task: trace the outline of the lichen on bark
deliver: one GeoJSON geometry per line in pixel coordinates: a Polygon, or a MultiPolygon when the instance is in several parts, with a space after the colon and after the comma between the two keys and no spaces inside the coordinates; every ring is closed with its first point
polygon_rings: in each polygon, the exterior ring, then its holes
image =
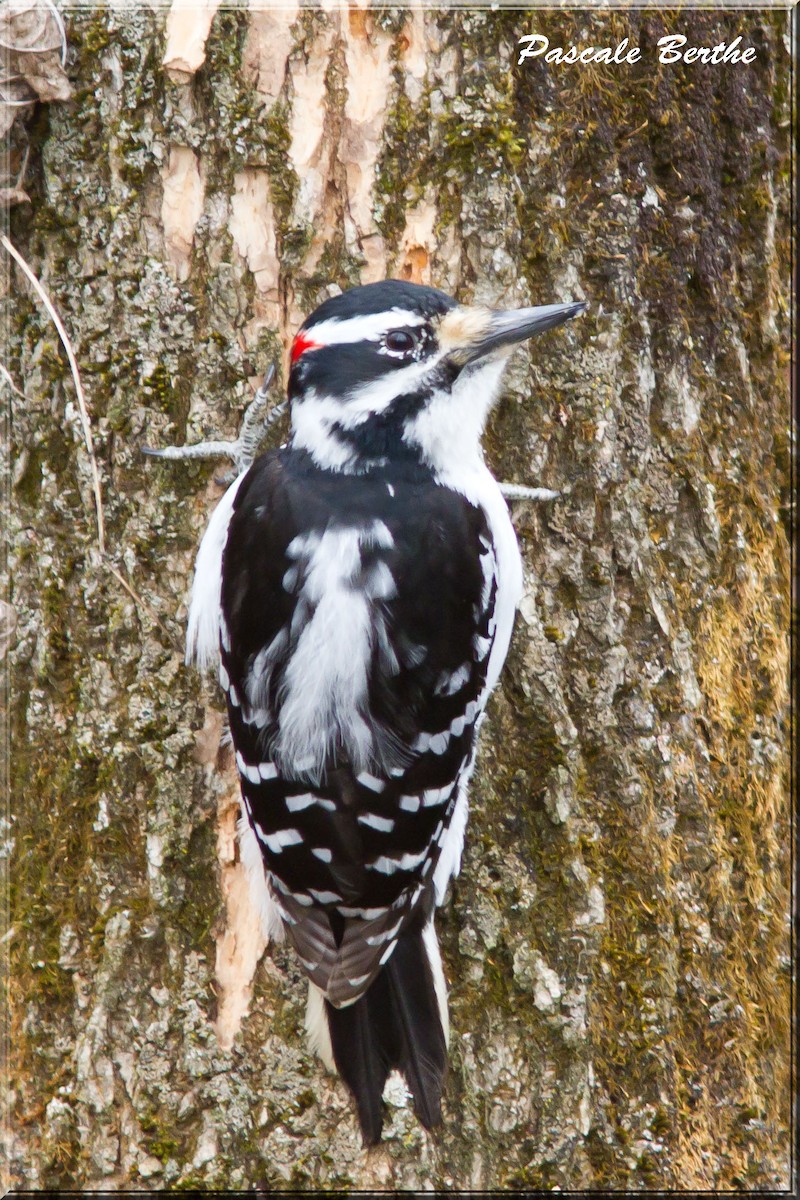
{"type": "Polygon", "coordinates": [[[138,599],[107,573],[97,555],[90,478],[65,360],[46,316],[15,275],[2,296],[12,377],[26,396],[10,398],[14,491],[8,542],[16,629],[12,646],[11,1183],[18,1187],[738,1188],[789,1186],[788,472],[789,63],[784,12],[364,10],[291,12],[217,11],[195,76],[164,70],[166,12],[149,8],[69,12],[71,102],[40,108],[30,123],[29,205],[12,210],[10,233],[51,294],[73,337],[93,417],[111,556],[138,599]],[[247,944],[231,818],[235,779],[220,737],[222,704],[214,686],[183,668],[182,643],[193,552],[219,491],[212,466],[146,463],[140,446],[233,435],[253,386],[313,305],[334,289],[386,274],[431,282],[465,299],[507,305],[587,297],[587,315],[515,355],[485,443],[497,476],[561,490],[555,504],[512,506],[526,565],[526,588],[508,664],[485,725],[463,869],[438,920],[451,990],[451,1070],[442,1132],[429,1138],[398,1090],[388,1104],[384,1149],[365,1156],[345,1091],[308,1052],[301,1032],[306,984],[288,949],[247,944]],[[643,63],[629,70],[516,64],[516,39],[536,29],[556,43],[640,44],[643,63]],[[758,51],[746,67],[657,67],[654,44],[679,26],[695,45],[742,37],[758,51]]]}

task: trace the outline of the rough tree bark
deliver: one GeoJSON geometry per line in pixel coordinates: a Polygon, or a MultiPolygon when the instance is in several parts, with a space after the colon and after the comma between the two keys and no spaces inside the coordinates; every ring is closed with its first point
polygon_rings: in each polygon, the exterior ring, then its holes
{"type": "Polygon", "coordinates": [[[67,323],[86,385],[103,488],[108,555],[99,556],[90,474],[69,371],[52,324],[16,267],[9,269],[3,304],[15,393],[10,394],[12,675],[10,1182],[13,1187],[362,1187],[759,1188],[789,1185],[788,730],[788,400],[789,56],[786,12],[631,13],[310,9],[217,11],[209,0],[204,21],[144,5],[68,13],[70,100],[42,104],[13,127],[12,161],[30,141],[24,203],[12,209],[10,232],[67,323]],[[309,310],[334,288],[390,275],[434,283],[464,298],[508,305],[588,298],[587,315],[517,354],[486,441],[498,477],[562,489],[552,506],[513,505],[528,577],[508,666],[485,727],[462,873],[439,920],[451,993],[451,1070],[442,1132],[429,1138],[395,1094],[383,1149],[365,1156],[345,1091],[306,1050],[302,1029],[306,986],[290,951],[259,943],[239,871],[234,834],[235,790],[216,685],[183,668],[182,643],[193,551],[220,491],[213,466],[146,462],[140,448],[234,433],[255,384],[309,310]],[[640,45],[637,65],[569,67],[515,61],[518,37],[541,32],[555,44],[640,45]],[[758,52],[753,64],[658,66],[655,43],[667,31],[708,46],[739,35],[758,52]]]}

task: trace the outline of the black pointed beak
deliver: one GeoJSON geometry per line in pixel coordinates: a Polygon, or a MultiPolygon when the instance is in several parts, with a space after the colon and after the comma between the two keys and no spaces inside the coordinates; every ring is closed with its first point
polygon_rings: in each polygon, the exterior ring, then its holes
{"type": "Polygon", "coordinates": [[[474,361],[496,350],[517,344],[535,335],[556,327],[580,314],[588,306],[582,301],[510,310],[498,310],[491,313],[486,331],[469,350],[468,361],[474,361]]]}

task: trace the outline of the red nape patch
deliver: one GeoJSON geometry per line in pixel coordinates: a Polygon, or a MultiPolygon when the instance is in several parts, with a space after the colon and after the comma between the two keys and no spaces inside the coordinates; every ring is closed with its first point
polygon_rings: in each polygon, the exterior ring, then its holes
{"type": "Polygon", "coordinates": [[[321,348],[321,343],[317,343],[306,333],[300,332],[295,338],[292,344],[291,353],[291,362],[294,363],[308,350],[321,348]]]}

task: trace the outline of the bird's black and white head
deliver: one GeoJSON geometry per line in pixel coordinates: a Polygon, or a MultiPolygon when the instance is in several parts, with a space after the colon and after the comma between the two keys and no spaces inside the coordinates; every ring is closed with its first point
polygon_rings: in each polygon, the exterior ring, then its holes
{"type": "Polygon", "coordinates": [[[392,280],[357,287],[323,303],[304,323],[292,345],[289,393],[292,409],[292,446],[309,452],[319,467],[350,473],[363,473],[405,460],[418,461],[444,477],[481,459],[480,438],[497,392],[506,358],[515,345],[537,333],[553,328],[582,311],[583,303],[560,304],[506,311],[460,305],[441,290],[406,282],[392,280]]]}

